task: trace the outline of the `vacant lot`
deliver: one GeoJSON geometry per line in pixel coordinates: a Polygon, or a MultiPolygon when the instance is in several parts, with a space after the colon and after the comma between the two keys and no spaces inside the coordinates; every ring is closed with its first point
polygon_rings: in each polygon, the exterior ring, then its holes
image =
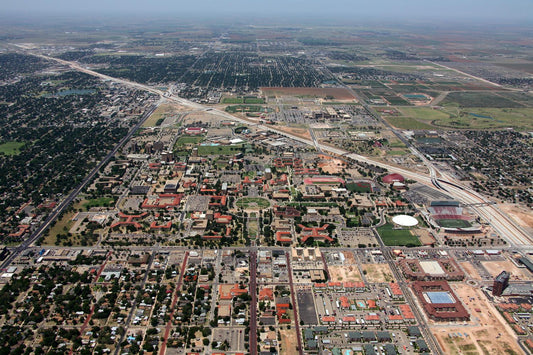
{"type": "Polygon", "coordinates": [[[511,273],[511,280],[532,280],[532,274],[525,268],[519,268],[515,266],[512,262],[508,260],[502,261],[482,261],[481,263],[484,268],[490,273],[492,277],[495,277],[504,270],[511,273]]]}
{"type": "Polygon", "coordinates": [[[331,266],[327,268],[330,274],[330,280],[337,282],[351,282],[362,281],[362,279],[358,269],[355,265],[348,266],[331,266]]]}
{"type": "Polygon", "coordinates": [[[392,273],[388,264],[362,264],[363,272],[366,272],[365,276],[368,282],[373,283],[379,283],[392,282],[394,279],[392,273]]]}
{"type": "Polygon", "coordinates": [[[285,329],[279,331],[281,336],[281,345],[280,354],[294,354],[298,352],[297,349],[297,336],[295,332],[295,328],[291,328],[293,329],[289,329],[285,330],[285,329]]]}
{"type": "MultiPolygon", "coordinates": [[[[443,326],[441,322],[438,326],[431,327],[432,332],[436,335],[438,341],[446,354],[521,354],[523,353],[518,346],[513,332],[499,313],[488,300],[483,293],[478,287],[473,287],[463,283],[457,283],[452,285],[454,291],[470,314],[471,320],[464,326],[456,325],[443,326]]],[[[429,322],[433,324],[436,322],[429,322]]]]}
{"type": "Polygon", "coordinates": [[[399,229],[394,229],[394,226],[391,224],[387,224],[383,226],[378,228],[376,228],[384,244],[388,246],[420,246],[421,244],[417,237],[412,234],[409,230],[399,229]]]}

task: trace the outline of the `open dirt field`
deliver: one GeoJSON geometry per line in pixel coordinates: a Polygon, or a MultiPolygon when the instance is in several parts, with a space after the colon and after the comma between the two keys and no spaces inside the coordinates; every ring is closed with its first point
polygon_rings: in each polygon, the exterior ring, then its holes
{"type": "Polygon", "coordinates": [[[294,327],[293,329],[288,330],[284,329],[280,330],[281,340],[281,345],[280,354],[285,355],[291,355],[297,353],[297,340],[294,327]]]}
{"type": "Polygon", "coordinates": [[[328,97],[332,97],[337,100],[355,100],[355,98],[347,89],[341,88],[320,88],[298,87],[288,87],[284,88],[276,87],[262,87],[261,90],[266,96],[302,96],[322,98],[328,97]]]}
{"type": "Polygon", "coordinates": [[[361,281],[362,279],[358,269],[355,265],[347,265],[345,266],[331,266],[327,268],[329,272],[331,281],[338,282],[338,281],[343,282],[352,282],[361,281]]]}
{"type": "Polygon", "coordinates": [[[281,131],[295,135],[299,137],[307,139],[311,139],[310,133],[307,129],[290,127],[282,126],[277,126],[276,128],[280,131],[281,131]]]}
{"type": "Polygon", "coordinates": [[[463,269],[468,278],[472,279],[473,280],[477,280],[481,281],[481,277],[478,272],[473,265],[469,262],[460,262],[459,264],[463,269]]]}
{"type": "Polygon", "coordinates": [[[170,116],[175,115],[179,112],[186,110],[186,107],[176,104],[165,103],[159,106],[145,122],[142,127],[151,127],[155,126],[158,120],[162,118],[165,118],[170,116]]]}
{"type": "Polygon", "coordinates": [[[363,270],[367,272],[366,277],[367,281],[373,283],[379,283],[392,282],[394,279],[392,273],[388,264],[363,264],[362,266],[363,270]]]}
{"type": "Polygon", "coordinates": [[[445,354],[523,354],[515,339],[514,333],[506,323],[497,310],[489,302],[479,288],[470,286],[464,283],[452,284],[455,293],[461,300],[463,304],[471,315],[471,321],[465,326],[441,325],[430,321],[432,331],[435,335],[445,354]],[[453,334],[451,338],[449,334],[453,334]]]}
{"type": "Polygon", "coordinates": [[[531,210],[526,207],[513,204],[500,204],[497,206],[510,215],[510,217],[514,219],[519,225],[525,228],[528,232],[533,232],[533,214],[531,210]]]}
{"type": "Polygon", "coordinates": [[[423,229],[417,229],[412,231],[412,233],[418,237],[420,241],[423,245],[429,245],[436,242],[436,241],[427,230],[423,229]]]}
{"type": "Polygon", "coordinates": [[[491,274],[491,276],[495,277],[504,270],[511,273],[511,281],[522,280],[533,280],[532,274],[525,268],[519,268],[514,265],[510,260],[506,260],[504,261],[482,261],[481,263],[486,270],[491,274]]]}
{"type": "Polygon", "coordinates": [[[345,257],[344,264],[345,265],[354,265],[356,264],[356,260],[354,256],[353,252],[349,251],[343,251],[344,259],[345,257]]]}
{"type": "Polygon", "coordinates": [[[318,167],[323,169],[322,170],[325,172],[331,174],[335,174],[340,173],[345,165],[345,164],[342,160],[333,158],[323,155],[319,155],[319,158],[322,159],[318,164],[318,167]]]}

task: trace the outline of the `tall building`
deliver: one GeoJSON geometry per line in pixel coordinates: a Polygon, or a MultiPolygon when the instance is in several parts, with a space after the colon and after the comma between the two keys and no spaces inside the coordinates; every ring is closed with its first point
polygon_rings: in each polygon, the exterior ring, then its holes
{"type": "Polygon", "coordinates": [[[501,296],[501,295],[506,287],[508,286],[508,282],[510,278],[510,273],[506,272],[507,271],[503,271],[495,278],[493,286],[493,292],[492,292],[494,296],[501,296]]]}

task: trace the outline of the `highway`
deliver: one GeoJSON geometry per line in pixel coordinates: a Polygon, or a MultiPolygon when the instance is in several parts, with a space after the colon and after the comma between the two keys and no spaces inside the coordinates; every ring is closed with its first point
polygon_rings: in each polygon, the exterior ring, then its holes
{"type": "MultiPolygon", "coordinates": [[[[409,179],[423,183],[429,186],[438,186],[435,182],[438,175],[442,176],[440,180],[445,181],[444,177],[426,158],[422,161],[428,166],[429,174],[418,173],[353,153],[340,148],[333,147],[308,139],[293,135],[277,129],[234,116],[219,109],[205,106],[179,97],[146,85],[104,75],[86,68],[77,63],[29,52],[28,54],[35,55],[42,58],[55,61],[68,66],[73,69],[107,80],[112,81],[157,94],[173,102],[199,110],[203,110],[217,116],[250,125],[254,125],[260,129],[273,132],[314,147],[318,150],[338,155],[357,161],[375,165],[400,174],[409,179]]],[[[529,234],[505,213],[493,205],[473,209],[492,225],[496,232],[500,234],[510,245],[515,246],[525,245],[529,247],[533,245],[533,237],[529,234]]],[[[487,202],[487,199],[476,192],[466,187],[459,187],[451,185],[446,185],[446,193],[465,204],[487,202]]],[[[385,123],[409,148],[409,142],[389,125],[385,123]]],[[[372,115],[380,117],[371,107],[362,102],[363,106],[372,115]]]]}

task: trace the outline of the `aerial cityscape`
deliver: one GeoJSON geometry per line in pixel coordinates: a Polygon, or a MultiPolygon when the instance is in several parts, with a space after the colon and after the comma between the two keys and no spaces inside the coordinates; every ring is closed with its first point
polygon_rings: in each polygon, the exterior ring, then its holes
{"type": "MultiPolygon", "coordinates": [[[[57,14],[32,0],[9,6],[0,27],[0,354],[291,354],[364,355],[419,354],[533,354],[533,7],[516,0],[515,13],[502,8],[500,24],[493,0],[470,24],[464,21],[473,5],[457,16],[443,9],[442,18],[420,21],[430,10],[413,11],[415,20],[404,20],[407,12],[384,0],[387,22],[369,18],[377,4],[361,10],[369,21],[359,20],[351,11],[335,19],[343,0],[334,1],[322,16],[315,0],[299,16],[289,0],[286,17],[266,10],[283,5],[277,0],[265,6],[263,16],[247,16],[239,0],[225,7],[203,0],[198,4],[214,6],[208,16],[193,15],[196,4],[187,5],[191,15],[155,14],[135,1],[124,11],[137,16],[101,16],[92,12],[101,1],[86,5],[87,16],[65,15],[74,8],[59,0],[57,14]],[[23,17],[17,10],[34,4],[34,15],[23,17]]],[[[118,1],[110,11],[129,4],[118,1]]]]}

